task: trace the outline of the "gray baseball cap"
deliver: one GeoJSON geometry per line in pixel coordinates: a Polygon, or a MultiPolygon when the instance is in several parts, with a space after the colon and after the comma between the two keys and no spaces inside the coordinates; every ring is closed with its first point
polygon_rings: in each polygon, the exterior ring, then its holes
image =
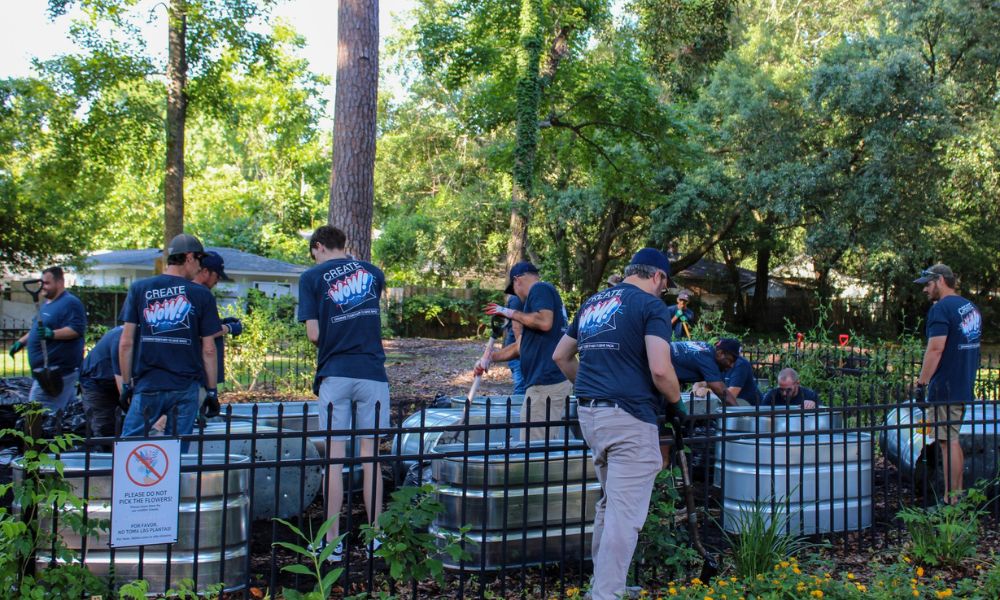
{"type": "Polygon", "coordinates": [[[170,242],[167,249],[167,255],[170,256],[177,254],[184,254],[189,252],[193,252],[199,254],[204,254],[204,248],[201,242],[195,237],[191,235],[182,233],[174,237],[170,242]]]}

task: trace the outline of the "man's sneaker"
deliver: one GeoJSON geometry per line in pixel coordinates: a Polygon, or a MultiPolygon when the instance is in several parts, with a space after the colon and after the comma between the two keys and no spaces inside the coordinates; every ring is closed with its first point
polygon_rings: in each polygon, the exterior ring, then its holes
{"type": "MultiPolygon", "coordinates": [[[[340,563],[343,559],[343,545],[341,541],[336,546],[326,559],[326,562],[331,563],[340,563]]],[[[314,547],[311,543],[308,548],[308,549],[318,556],[324,552],[328,545],[328,541],[324,539],[318,548],[314,547]]]]}

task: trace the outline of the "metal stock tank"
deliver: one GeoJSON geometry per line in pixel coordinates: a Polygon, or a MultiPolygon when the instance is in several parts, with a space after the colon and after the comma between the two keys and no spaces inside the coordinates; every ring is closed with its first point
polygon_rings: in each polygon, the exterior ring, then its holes
{"type": "MultiPolygon", "coordinates": [[[[470,526],[466,548],[471,555],[464,567],[492,570],[588,558],[596,503],[602,494],[589,453],[581,440],[552,440],[547,447],[543,441],[526,448],[520,441],[505,445],[469,444],[468,451],[479,455],[467,456],[465,444],[439,444],[434,451],[441,454],[453,452],[461,455],[432,459],[432,481],[436,485],[435,496],[446,508],[437,517],[430,531],[444,544],[450,536],[458,536],[461,526],[470,526]]],[[[459,569],[460,563],[442,554],[446,568],[459,569]]]]}
{"type": "MultiPolygon", "coordinates": [[[[148,581],[150,593],[164,593],[186,579],[195,581],[195,588],[200,591],[222,582],[226,591],[236,590],[245,586],[247,579],[249,520],[249,458],[245,456],[204,454],[200,464],[211,469],[201,472],[182,472],[180,478],[180,496],[177,543],[143,546],[140,566],[140,547],[114,549],[108,548],[109,534],[105,532],[88,536],[85,540],[66,525],[61,517],[74,509],[66,505],[58,509],[59,534],[67,548],[74,550],[93,574],[104,577],[108,575],[113,564],[116,582],[122,583],[142,578],[148,581]]],[[[85,454],[73,453],[58,457],[64,466],[64,478],[78,498],[89,498],[86,505],[88,519],[110,519],[112,480],[111,475],[87,476],[88,471],[112,469],[112,454],[104,453],[85,454]]],[[[44,530],[53,531],[52,508],[39,506],[39,525],[44,530]]],[[[43,568],[53,560],[50,549],[39,549],[36,561],[37,568],[43,568]]],[[[187,453],[181,457],[183,466],[198,464],[198,457],[187,453]]],[[[19,458],[14,464],[15,481],[23,481],[23,469],[19,458]]]]}
{"type": "Polygon", "coordinates": [[[862,529],[872,525],[872,498],[873,452],[871,436],[860,433],[834,431],[842,428],[842,414],[827,408],[807,409],[782,407],[727,407],[724,412],[717,412],[720,431],[726,438],[716,446],[716,482],[723,490],[723,528],[733,533],[741,530],[748,516],[755,511],[763,513],[767,520],[778,518],[784,530],[791,534],[808,534],[862,529]]]}
{"type": "MultiPolygon", "coordinates": [[[[887,459],[897,467],[905,481],[916,484],[927,483],[935,488],[943,488],[937,455],[939,451],[933,435],[933,426],[929,424],[925,409],[912,400],[887,412],[883,429],[879,434],[879,444],[887,459]]],[[[966,405],[960,429],[959,441],[965,458],[964,471],[964,484],[967,489],[981,479],[989,480],[996,477],[1000,466],[1000,410],[994,402],[980,401],[966,405]]]]}

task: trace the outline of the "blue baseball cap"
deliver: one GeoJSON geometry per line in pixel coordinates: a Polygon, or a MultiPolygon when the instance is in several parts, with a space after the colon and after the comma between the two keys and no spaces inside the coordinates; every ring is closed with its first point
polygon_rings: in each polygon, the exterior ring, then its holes
{"type": "Polygon", "coordinates": [[[716,349],[720,350],[731,355],[735,358],[740,357],[741,345],[738,339],[728,338],[722,338],[715,345],[716,349]]]}
{"type": "Polygon", "coordinates": [[[655,248],[647,247],[640,250],[634,254],[629,264],[632,265],[643,265],[653,267],[662,271],[667,275],[668,281],[672,287],[673,282],[670,278],[671,272],[670,262],[664,253],[655,248]]]}
{"type": "Polygon", "coordinates": [[[515,278],[528,273],[538,274],[539,270],[530,261],[523,261],[515,264],[511,269],[509,275],[509,281],[505,291],[506,294],[514,294],[513,283],[515,278]]]}
{"type": "Polygon", "coordinates": [[[214,251],[207,251],[201,260],[201,267],[213,272],[217,274],[222,281],[231,281],[233,280],[224,273],[224,261],[220,254],[214,251]]]}

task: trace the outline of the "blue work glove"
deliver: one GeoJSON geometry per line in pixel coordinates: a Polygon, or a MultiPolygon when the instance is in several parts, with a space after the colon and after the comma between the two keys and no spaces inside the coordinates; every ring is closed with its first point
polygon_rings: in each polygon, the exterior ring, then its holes
{"type": "Polygon", "coordinates": [[[23,349],[25,345],[19,340],[17,340],[12,345],[9,350],[9,354],[12,359],[19,351],[23,349]]]}
{"type": "Polygon", "coordinates": [[[40,326],[40,332],[43,338],[47,341],[54,339],[54,331],[50,328],[46,326],[40,326]]]}
{"type": "Polygon", "coordinates": [[[130,407],[134,392],[132,385],[127,383],[123,383],[119,397],[119,404],[123,412],[127,413],[130,407]]]}
{"type": "Polygon", "coordinates": [[[221,411],[221,406],[218,397],[217,389],[213,388],[206,390],[206,397],[202,409],[203,414],[206,419],[215,417],[219,415],[221,411]]]}
{"type": "Polygon", "coordinates": [[[240,319],[233,317],[227,317],[221,321],[222,324],[228,327],[230,335],[234,336],[239,336],[243,331],[243,326],[240,319]]]}
{"type": "Polygon", "coordinates": [[[681,315],[680,320],[682,323],[686,323],[688,322],[688,318],[686,316],[682,316],[681,315]]]}
{"type": "Polygon", "coordinates": [[[684,314],[682,310],[678,309],[677,311],[676,309],[675,316],[678,317],[683,317],[684,314]]]}

